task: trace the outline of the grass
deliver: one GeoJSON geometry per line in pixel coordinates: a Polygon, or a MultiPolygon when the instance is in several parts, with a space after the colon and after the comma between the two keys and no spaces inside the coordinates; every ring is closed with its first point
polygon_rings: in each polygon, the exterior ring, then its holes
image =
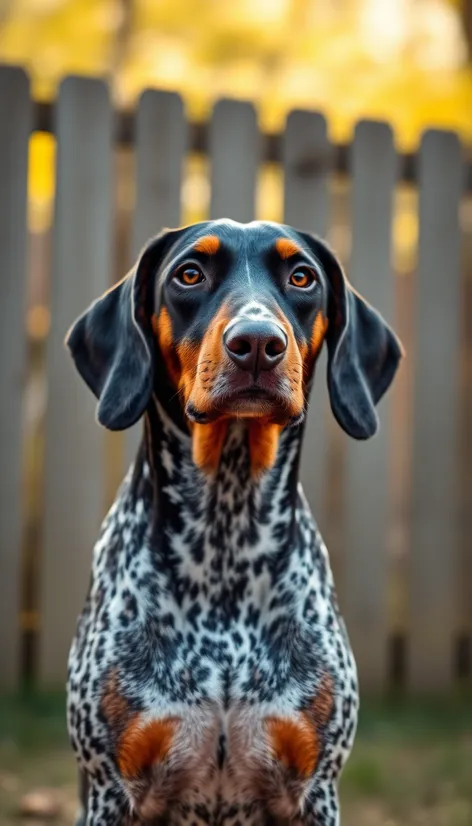
{"type": "MultiPolygon", "coordinates": [[[[342,778],[343,826],[472,826],[472,703],[469,698],[438,702],[403,702],[396,700],[366,705],[362,710],[355,747],[342,778]]],[[[0,826],[18,826],[19,801],[26,792],[39,788],[52,789],[61,810],[55,822],[57,826],[70,826],[74,818],[76,773],[74,760],[67,742],[63,694],[26,693],[17,696],[0,698],[0,826]]],[[[34,826],[38,823],[27,819],[19,822],[34,826]]]]}
{"type": "Polygon", "coordinates": [[[19,820],[20,801],[27,792],[39,789],[53,789],[61,814],[56,821],[57,826],[69,826],[74,822],[76,773],[73,756],[68,744],[65,720],[64,693],[42,694],[26,692],[13,697],[0,697],[0,826],[16,826],[20,823],[36,826],[38,821],[31,819],[19,820]]]}

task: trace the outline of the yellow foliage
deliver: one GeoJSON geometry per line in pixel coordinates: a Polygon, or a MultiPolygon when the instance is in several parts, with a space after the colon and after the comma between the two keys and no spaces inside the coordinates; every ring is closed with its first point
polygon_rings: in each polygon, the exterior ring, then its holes
{"type": "Polygon", "coordinates": [[[29,144],[29,165],[28,188],[29,222],[32,231],[40,231],[49,224],[54,192],[55,139],[50,134],[42,133],[35,133],[31,138],[29,144]]]}
{"type": "MultiPolygon", "coordinates": [[[[304,107],[324,111],[332,138],[340,142],[348,139],[358,118],[366,117],[387,120],[393,125],[399,149],[414,148],[424,129],[434,126],[456,130],[465,141],[472,141],[472,71],[464,67],[465,48],[458,17],[460,0],[347,0],[335,4],[326,0],[131,0],[129,21],[126,0],[16,0],[0,23],[0,61],[25,64],[31,76],[34,96],[51,99],[65,73],[108,75],[117,104],[130,107],[147,85],[181,92],[190,118],[206,117],[217,97],[228,96],[251,100],[257,105],[262,129],[280,130],[291,107],[304,107]]],[[[39,136],[32,139],[30,192],[36,204],[34,220],[40,220],[52,193],[53,145],[50,138],[39,136]]]]}

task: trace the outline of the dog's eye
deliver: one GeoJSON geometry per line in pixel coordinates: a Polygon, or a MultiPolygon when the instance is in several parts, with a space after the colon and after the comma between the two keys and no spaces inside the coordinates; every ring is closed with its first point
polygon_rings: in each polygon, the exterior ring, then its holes
{"type": "Polygon", "coordinates": [[[290,285],[300,288],[305,288],[305,289],[311,285],[315,279],[313,271],[307,267],[300,267],[291,274],[289,281],[290,285]]]}
{"type": "Polygon", "coordinates": [[[175,275],[176,279],[181,283],[187,286],[193,286],[205,280],[204,276],[200,269],[195,266],[184,266],[177,271],[175,275]]]}

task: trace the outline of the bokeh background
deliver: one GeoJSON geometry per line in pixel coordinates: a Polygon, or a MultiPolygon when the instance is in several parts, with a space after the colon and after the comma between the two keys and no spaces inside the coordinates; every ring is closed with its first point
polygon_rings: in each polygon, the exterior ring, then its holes
{"type": "MultiPolygon", "coordinates": [[[[61,437],[61,415],[70,416],[67,397],[75,392],[71,366],[58,371],[54,359],[68,325],[90,299],[126,272],[144,237],[135,216],[145,175],[137,160],[135,115],[146,88],[179,93],[190,130],[181,173],[178,215],[182,224],[204,219],[212,210],[212,167],[216,136],[224,136],[224,124],[207,130],[215,105],[222,97],[252,103],[263,148],[255,177],[253,215],[278,221],[288,212],[283,183],[293,174],[295,195],[313,190],[322,225],[305,227],[326,234],[350,273],[370,254],[359,255],[359,238],[391,221],[388,239],[372,241],[372,260],[383,253],[389,286],[377,292],[374,273],[365,293],[389,298],[388,314],[406,345],[407,357],[389,407],[389,434],[364,465],[337,429],[327,423],[324,431],[322,497],[311,497],[330,551],[341,603],[367,676],[358,739],[342,783],[344,826],[472,826],[472,447],[472,150],[472,0],[43,0],[0,0],[0,63],[25,67],[34,103],[25,182],[25,244],[21,379],[9,372],[9,337],[1,338],[0,374],[12,382],[1,387],[2,410],[6,411],[12,392],[19,398],[22,448],[19,490],[21,529],[13,544],[0,546],[1,599],[17,606],[14,657],[0,655],[0,826],[53,822],[63,826],[73,822],[76,798],[74,761],[67,744],[61,676],[77,593],[85,591],[91,548],[88,540],[63,538],[68,547],[61,569],[50,530],[58,511],[47,507],[51,495],[71,497],[61,474],[49,484],[51,434],[61,437]],[[80,245],[63,248],[66,197],[74,191],[93,206],[94,183],[58,190],[57,129],[70,137],[76,128],[85,146],[83,157],[77,145],[77,169],[88,168],[85,130],[67,116],[66,98],[90,93],[62,87],[62,109],[55,104],[65,75],[105,79],[115,115],[111,175],[103,180],[110,188],[111,256],[90,253],[92,261],[104,260],[110,272],[83,275],[84,288],[64,303],[60,289],[74,278],[58,272],[58,261],[80,258],[80,245]],[[431,431],[430,453],[457,452],[456,463],[439,466],[440,492],[451,488],[449,521],[455,540],[440,556],[432,538],[431,588],[429,592],[428,546],[420,525],[434,517],[430,485],[414,466],[429,453],[422,434],[422,420],[435,424],[418,398],[418,387],[434,388],[434,365],[423,385],[425,343],[434,342],[439,397],[447,385],[440,371],[453,371],[458,395],[447,401],[457,426],[438,401],[439,418],[431,431]],[[368,467],[371,473],[381,471],[378,489],[389,494],[387,535],[376,559],[371,549],[353,549],[346,509],[369,508],[354,490],[368,467]],[[312,157],[294,169],[288,165],[282,142],[287,117],[294,109],[320,113],[312,157]],[[419,651],[424,640],[432,670],[413,679],[409,639],[418,615],[411,603],[420,596],[423,576],[431,635],[422,628],[412,650],[419,651]],[[378,224],[365,147],[372,146],[372,167],[386,187],[381,165],[399,161],[388,208],[381,198],[378,224]],[[434,262],[450,249],[452,265],[441,280],[434,262]],[[389,130],[358,132],[359,120],[385,122],[389,130]],[[76,548],[81,557],[73,600],[69,598],[76,548]],[[361,617],[361,595],[364,591],[370,609],[385,611],[361,617]],[[441,443],[440,422],[452,428],[447,449],[441,443]],[[433,596],[443,591],[448,598],[431,611],[433,596]],[[375,646],[384,639],[376,627],[386,631],[377,670],[375,646]],[[418,343],[419,320],[430,333],[418,343]],[[441,130],[427,147],[424,132],[441,130]],[[355,213],[366,208],[366,227],[355,213]],[[426,544],[418,550],[418,535],[426,544]]],[[[77,484],[70,520],[77,528],[81,511],[91,523],[111,502],[130,452],[130,441],[103,436],[103,463],[103,496],[90,520],[90,489],[97,490],[91,473],[77,484]]],[[[83,424],[85,453],[98,445],[92,430],[93,405],[80,388],[77,403],[92,414],[83,424]]],[[[5,459],[0,474],[0,520],[12,519],[5,459]]],[[[3,321],[7,330],[15,275],[4,272],[3,321]]],[[[73,277],[82,278],[80,261],[69,260],[73,277]]],[[[10,438],[1,418],[0,443],[5,449],[10,438]]],[[[240,153],[235,176],[245,178],[244,157],[240,153]]],[[[8,110],[2,109],[0,128],[8,135],[8,110]]],[[[75,468],[81,442],[68,456],[75,468]]],[[[144,226],[160,231],[148,214],[144,226]]],[[[320,435],[318,424],[312,421],[310,436],[320,435]]],[[[12,541],[0,524],[1,541],[12,541]]],[[[305,481],[315,479],[305,464],[305,481]]],[[[174,142],[164,134],[162,148],[174,142]]]]}
{"type": "MultiPolygon", "coordinates": [[[[398,146],[404,150],[415,149],[424,128],[435,126],[456,130],[466,142],[472,140],[472,123],[469,113],[472,96],[472,29],[470,4],[465,0],[256,0],[236,0],[230,3],[209,0],[83,0],[2,0],[0,11],[0,60],[25,66],[29,71],[36,100],[52,100],[65,73],[108,77],[117,106],[132,107],[146,86],[182,92],[189,118],[200,120],[207,117],[214,102],[223,96],[253,101],[257,106],[260,126],[272,132],[281,128],[289,110],[298,107],[320,110],[327,117],[333,141],[349,141],[356,121],[363,116],[387,121],[393,126],[398,146]]],[[[30,179],[31,209],[36,211],[52,197],[54,141],[40,134],[31,143],[32,163],[30,179]]],[[[197,210],[206,194],[189,186],[186,192],[189,211],[197,210]]],[[[273,212],[273,207],[264,201],[261,209],[273,212]]]]}

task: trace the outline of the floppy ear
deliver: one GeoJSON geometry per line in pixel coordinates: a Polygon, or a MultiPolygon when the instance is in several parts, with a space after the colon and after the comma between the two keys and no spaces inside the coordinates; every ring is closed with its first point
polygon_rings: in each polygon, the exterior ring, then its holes
{"type": "Polygon", "coordinates": [[[154,291],[155,273],[167,250],[178,234],[179,230],[163,233],[148,243],[143,251],[134,269],[120,282],[92,304],[88,310],[73,324],[66,338],[66,342],[78,371],[98,400],[97,417],[99,423],[111,430],[122,430],[131,426],[141,417],[149,402],[153,390],[154,368],[154,345],[151,322],[151,317],[154,310],[154,291]]]}
{"type": "Polygon", "coordinates": [[[328,387],[332,411],[340,426],[351,436],[357,439],[368,439],[376,433],[379,422],[375,407],[391,384],[403,352],[400,342],[380,314],[355,292],[345,277],[340,264],[331,250],[321,241],[311,236],[304,236],[310,243],[310,247],[321,264],[327,277],[329,290],[328,311],[328,329],[326,337],[328,352],[328,387]]]}

